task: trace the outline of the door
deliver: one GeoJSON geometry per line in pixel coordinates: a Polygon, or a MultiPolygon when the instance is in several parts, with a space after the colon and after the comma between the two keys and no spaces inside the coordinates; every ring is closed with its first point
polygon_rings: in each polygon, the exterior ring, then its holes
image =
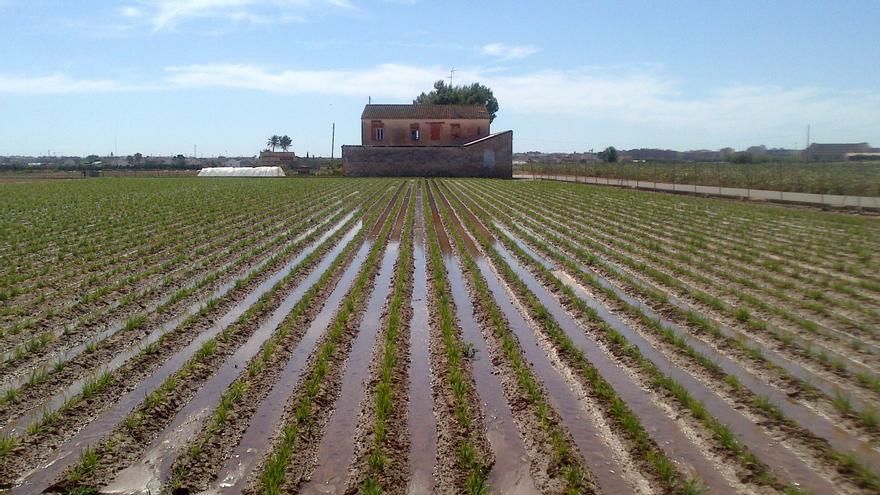
{"type": "Polygon", "coordinates": [[[430,123],[431,131],[431,140],[438,140],[440,139],[441,131],[441,123],[430,123]]]}

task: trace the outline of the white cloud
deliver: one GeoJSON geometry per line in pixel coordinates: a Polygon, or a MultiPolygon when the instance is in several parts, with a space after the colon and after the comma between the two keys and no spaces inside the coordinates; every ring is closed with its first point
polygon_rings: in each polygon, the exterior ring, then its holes
{"type": "Polygon", "coordinates": [[[0,94],[6,93],[13,94],[57,94],[96,93],[110,93],[140,91],[148,91],[161,89],[163,85],[147,83],[132,83],[108,79],[76,79],[63,74],[56,74],[45,76],[26,76],[4,75],[0,74],[0,94]]]}
{"type": "Polygon", "coordinates": [[[119,11],[120,15],[124,17],[131,18],[139,18],[144,15],[143,11],[139,8],[134,6],[123,6],[119,11]]]}
{"type": "Polygon", "coordinates": [[[123,17],[147,21],[154,32],[171,29],[189,21],[214,19],[238,23],[263,24],[280,24],[304,21],[304,12],[314,10],[323,6],[352,11],[358,9],[348,0],[134,0],[137,3],[120,8],[120,13],[123,17]]]}
{"type": "MultiPolygon", "coordinates": [[[[516,75],[483,68],[462,69],[457,72],[457,82],[479,81],[492,87],[505,114],[566,116],[592,122],[614,122],[626,125],[687,132],[711,133],[723,136],[760,135],[782,129],[800,128],[806,123],[855,131],[860,135],[880,133],[880,90],[843,91],[807,86],[792,87],[734,84],[716,88],[699,95],[683,94],[680,82],[658,70],[611,67],[596,67],[584,69],[535,71],[516,75]]],[[[202,64],[169,67],[161,74],[145,81],[101,79],[78,79],[61,74],[33,77],[0,75],[0,94],[32,94],[105,93],[129,91],[166,91],[209,88],[239,89],[284,94],[373,98],[387,101],[406,102],[446,74],[445,67],[386,64],[360,69],[305,69],[271,70],[260,66],[236,64],[202,64]]]]}
{"type": "Polygon", "coordinates": [[[166,81],[176,88],[208,87],[215,86],[248,89],[290,94],[321,94],[347,96],[370,96],[397,99],[410,98],[432,84],[443,69],[435,67],[422,67],[394,64],[383,64],[369,69],[355,70],[288,70],[272,72],[253,65],[208,64],[173,67],[166,68],[168,74],[166,81]]]}
{"type": "Polygon", "coordinates": [[[532,45],[508,45],[501,43],[490,43],[482,47],[482,54],[497,57],[503,60],[521,59],[529,56],[539,51],[539,49],[532,45]]]}

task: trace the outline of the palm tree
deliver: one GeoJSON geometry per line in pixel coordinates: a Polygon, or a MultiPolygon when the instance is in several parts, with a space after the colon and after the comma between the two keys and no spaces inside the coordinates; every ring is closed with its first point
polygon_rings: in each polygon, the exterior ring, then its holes
{"type": "Polygon", "coordinates": [[[281,138],[277,135],[272,135],[267,141],[267,145],[270,147],[273,152],[275,151],[275,147],[279,145],[280,143],[281,138]]]}
{"type": "Polygon", "coordinates": [[[289,136],[285,135],[280,138],[278,143],[283,151],[287,152],[289,148],[292,144],[292,140],[289,136]]]}

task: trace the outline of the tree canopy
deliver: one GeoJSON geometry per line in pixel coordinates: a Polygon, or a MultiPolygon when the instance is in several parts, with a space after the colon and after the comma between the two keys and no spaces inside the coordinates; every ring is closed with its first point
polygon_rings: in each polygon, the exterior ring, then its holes
{"type": "Polygon", "coordinates": [[[598,153],[598,158],[606,162],[611,163],[617,162],[618,158],[618,151],[613,146],[609,146],[603,151],[598,153]]]}
{"type": "Polygon", "coordinates": [[[471,104],[484,105],[490,115],[490,122],[494,121],[497,112],[499,108],[498,101],[494,96],[491,89],[479,83],[474,83],[470,85],[454,86],[448,85],[442,80],[438,80],[434,85],[434,89],[427,93],[422,93],[412,101],[415,104],[438,104],[442,105],[459,104],[471,104]]]}
{"type": "Polygon", "coordinates": [[[287,135],[282,136],[276,135],[271,135],[267,140],[267,146],[274,152],[276,147],[281,147],[282,151],[288,151],[288,150],[292,144],[292,139],[287,135]]]}

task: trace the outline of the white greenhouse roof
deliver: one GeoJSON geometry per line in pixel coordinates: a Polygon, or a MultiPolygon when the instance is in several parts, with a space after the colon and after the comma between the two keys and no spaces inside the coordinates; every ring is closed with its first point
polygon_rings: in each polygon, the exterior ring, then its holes
{"type": "Polygon", "coordinates": [[[200,177],[284,177],[285,175],[281,167],[273,166],[275,167],[214,167],[202,168],[197,175],[200,177]]]}

